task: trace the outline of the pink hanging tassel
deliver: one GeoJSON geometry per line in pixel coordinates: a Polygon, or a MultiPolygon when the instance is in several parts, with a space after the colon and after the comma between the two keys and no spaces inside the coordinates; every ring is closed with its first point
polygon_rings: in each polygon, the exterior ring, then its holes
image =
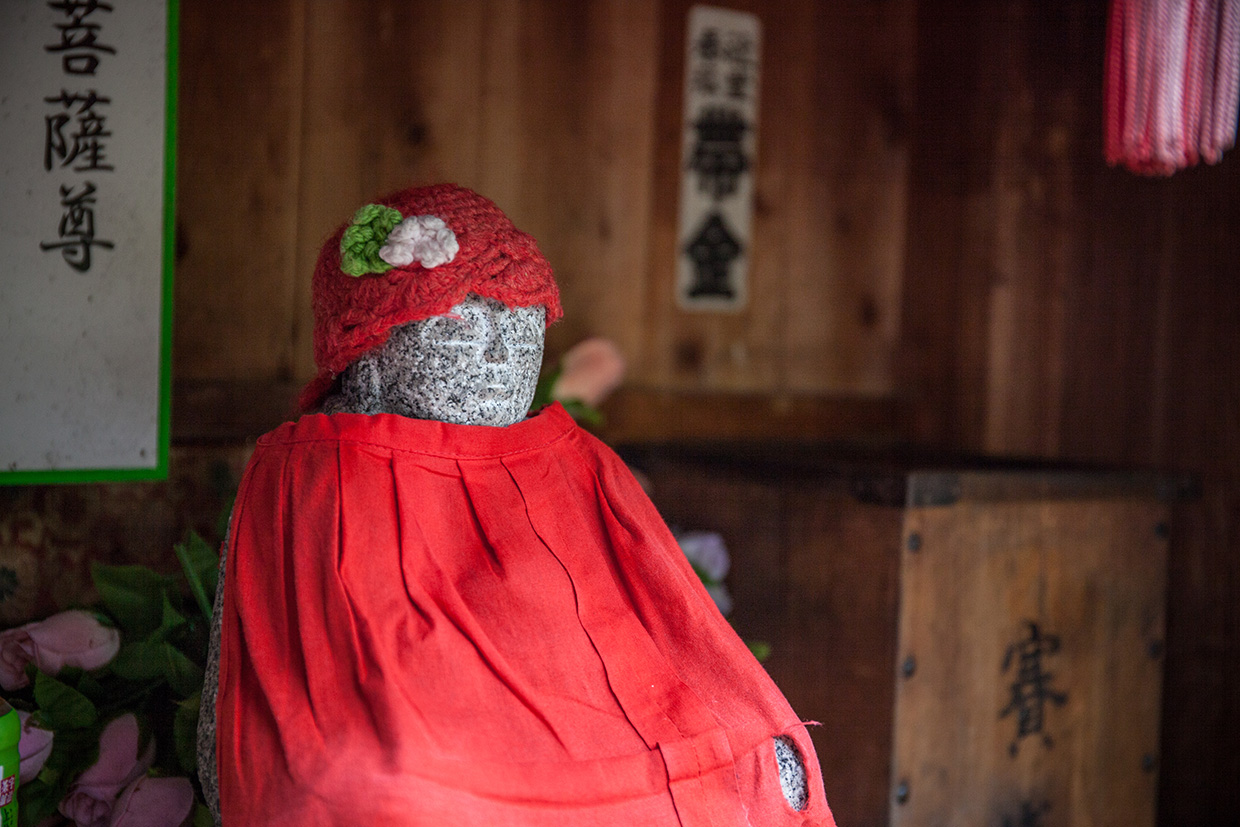
{"type": "Polygon", "coordinates": [[[1142,174],[1167,175],[1203,160],[1215,164],[1235,142],[1240,80],[1240,0],[1112,0],[1107,34],[1104,101],[1104,151],[1107,162],[1142,174]]]}

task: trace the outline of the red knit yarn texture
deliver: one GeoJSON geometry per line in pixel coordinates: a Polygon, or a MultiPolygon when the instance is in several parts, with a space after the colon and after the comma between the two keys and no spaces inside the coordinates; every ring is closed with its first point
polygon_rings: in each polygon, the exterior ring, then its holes
{"type": "Polygon", "coordinates": [[[395,326],[445,313],[471,293],[503,302],[508,307],[545,306],[548,326],[563,316],[553,272],[532,236],[516,228],[494,202],[454,183],[404,189],[375,201],[399,211],[404,218],[429,214],[442,219],[455,234],[460,249],[452,262],[426,269],[416,262],[381,274],[352,277],[341,271],[341,240],[348,221],[323,244],[313,277],[314,352],[319,374],[303,389],[299,402],[304,411],[317,407],[340,372],[362,354],[382,344],[395,326]]]}

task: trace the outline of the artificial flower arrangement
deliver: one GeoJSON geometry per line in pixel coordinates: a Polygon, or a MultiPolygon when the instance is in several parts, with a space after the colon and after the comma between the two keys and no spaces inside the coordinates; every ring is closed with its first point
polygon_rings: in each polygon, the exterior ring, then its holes
{"type": "MultiPolygon", "coordinates": [[[[193,531],[175,550],[181,570],[167,576],[141,566],[92,566],[92,577],[101,602],[94,608],[63,611],[45,619],[0,632],[0,687],[21,718],[19,789],[19,816],[22,827],[48,827],[71,824],[80,827],[210,827],[213,823],[197,782],[196,729],[219,564],[218,553],[193,531]]],[[[596,338],[583,341],[565,354],[558,368],[540,380],[533,408],[558,400],[578,420],[597,425],[602,418],[596,407],[623,381],[625,362],[613,342],[596,338]]],[[[731,564],[721,536],[706,531],[676,534],[680,546],[723,615],[730,613],[732,601],[723,582],[731,564]]],[[[750,642],[749,647],[761,661],[770,650],[766,644],[750,642]]]]}
{"type": "Polygon", "coordinates": [[[196,788],[195,736],[214,594],[219,560],[209,544],[194,532],[175,549],[182,571],[168,576],[140,566],[92,566],[92,576],[101,604],[91,609],[73,609],[0,633],[0,686],[22,719],[18,800],[22,827],[74,824],[78,827],[210,827],[211,818],[196,788]]]}

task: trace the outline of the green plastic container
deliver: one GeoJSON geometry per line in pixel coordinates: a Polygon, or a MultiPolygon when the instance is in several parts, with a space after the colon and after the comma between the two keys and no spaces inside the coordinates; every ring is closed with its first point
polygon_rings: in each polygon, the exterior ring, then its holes
{"type": "Polygon", "coordinates": [[[17,712],[4,700],[0,698],[0,827],[18,827],[18,807],[17,794],[20,760],[19,743],[21,731],[21,723],[17,712]]]}

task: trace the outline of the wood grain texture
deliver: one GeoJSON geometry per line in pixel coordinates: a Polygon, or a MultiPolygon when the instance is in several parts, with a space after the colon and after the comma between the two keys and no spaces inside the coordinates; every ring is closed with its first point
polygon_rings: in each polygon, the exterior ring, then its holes
{"type": "Polygon", "coordinates": [[[291,377],[294,359],[291,332],[295,315],[295,247],[299,222],[296,195],[301,157],[301,105],[304,22],[300,0],[282,0],[270,3],[225,2],[215,3],[185,2],[181,7],[178,149],[176,301],[173,371],[178,378],[291,377]]]}
{"type": "Polygon", "coordinates": [[[901,520],[900,509],[862,503],[840,488],[837,480],[808,485],[785,484],[786,519],[790,522],[785,556],[788,575],[787,609],[789,630],[780,640],[769,669],[797,711],[822,725],[809,728],[823,769],[825,790],[838,823],[861,827],[882,827],[887,824],[894,732],[890,717],[894,704],[901,520]]]}
{"type": "Polygon", "coordinates": [[[869,444],[889,444],[898,440],[898,425],[901,415],[898,403],[890,399],[863,397],[829,397],[722,393],[718,392],[659,392],[626,387],[607,400],[601,409],[605,419],[598,432],[610,442],[619,443],[641,440],[667,439],[828,440],[852,440],[869,444]]]}
{"type": "Polygon", "coordinates": [[[1018,824],[1026,811],[1040,814],[1050,823],[1069,825],[1152,825],[1155,821],[1163,644],[1166,540],[1157,529],[1168,513],[1156,500],[1058,500],[1051,497],[1032,501],[963,502],[949,507],[910,510],[905,532],[920,539],[903,553],[901,580],[900,658],[915,657],[916,669],[900,681],[896,703],[894,773],[897,785],[906,784],[907,800],[896,797],[892,825],[1018,824]],[[1022,665],[1012,646],[1029,637],[1032,623],[1053,645],[1045,647],[1032,674],[1045,676],[1044,688],[1061,698],[1018,704],[1016,694],[1037,690],[1031,682],[1018,686],[1022,665]],[[1027,707],[1038,726],[1021,727],[1020,707],[1027,707]]]}

